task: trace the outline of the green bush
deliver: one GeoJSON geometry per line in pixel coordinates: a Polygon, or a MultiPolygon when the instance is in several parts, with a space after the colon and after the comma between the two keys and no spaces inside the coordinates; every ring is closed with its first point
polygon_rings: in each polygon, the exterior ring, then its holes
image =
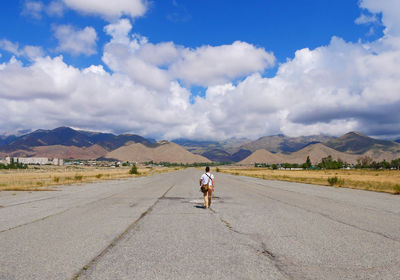
{"type": "Polygon", "coordinates": [[[81,181],[83,178],[83,176],[78,174],[77,173],[74,177],[75,180],[77,181],[81,181]]]}
{"type": "Polygon", "coordinates": [[[330,186],[334,186],[334,185],[338,184],[339,180],[337,176],[333,177],[329,177],[327,180],[330,185],[330,186]]]}
{"type": "Polygon", "coordinates": [[[135,163],[134,162],[129,172],[129,174],[133,174],[136,175],[140,173],[138,171],[135,163]]]}
{"type": "Polygon", "coordinates": [[[396,191],[393,193],[397,194],[400,194],[400,185],[398,184],[397,183],[394,187],[394,191],[396,191]]]}

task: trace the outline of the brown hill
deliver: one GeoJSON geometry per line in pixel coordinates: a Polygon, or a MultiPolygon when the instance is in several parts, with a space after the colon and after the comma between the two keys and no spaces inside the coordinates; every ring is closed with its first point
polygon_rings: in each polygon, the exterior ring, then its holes
{"type": "Polygon", "coordinates": [[[40,146],[34,147],[30,150],[17,150],[7,154],[11,156],[28,157],[44,157],[53,158],[76,159],[85,159],[83,160],[91,159],[95,159],[103,156],[108,152],[104,148],[96,144],[89,147],[84,147],[82,148],[74,146],[53,145],[47,146],[40,146]]]}
{"type": "Polygon", "coordinates": [[[320,143],[316,143],[308,146],[296,152],[289,154],[273,154],[265,150],[258,150],[238,164],[253,164],[257,162],[260,163],[266,163],[270,164],[277,163],[296,163],[301,164],[305,162],[308,155],[312,163],[315,164],[319,163],[324,157],[331,156],[334,160],[340,159],[346,162],[355,164],[358,161],[356,160],[362,156],[340,152],[330,148],[320,143]]]}
{"type": "Polygon", "coordinates": [[[274,154],[264,149],[261,149],[256,151],[249,156],[243,160],[238,163],[242,165],[247,165],[251,164],[252,165],[255,163],[263,163],[274,164],[283,163],[284,161],[283,157],[279,154],[274,154]]]}
{"type": "Polygon", "coordinates": [[[159,162],[184,163],[203,163],[211,161],[199,155],[195,155],[189,152],[180,146],[172,142],[162,141],[155,147],[149,147],[139,143],[136,143],[124,146],[106,154],[105,158],[109,158],[116,159],[123,161],[150,162],[148,161],[159,162]]]}
{"type": "Polygon", "coordinates": [[[367,156],[373,159],[374,161],[379,162],[385,160],[389,162],[396,159],[400,158],[400,152],[397,153],[388,151],[383,151],[380,149],[373,149],[371,150],[370,150],[361,155],[362,156],[367,156]]]}
{"type": "Polygon", "coordinates": [[[277,135],[273,136],[265,136],[260,138],[256,140],[241,146],[240,149],[248,150],[253,152],[260,149],[264,149],[276,153],[282,152],[285,153],[289,153],[297,151],[310,144],[328,141],[333,139],[333,137],[322,135],[306,136],[294,137],[290,137],[282,135],[277,135]]]}
{"type": "Polygon", "coordinates": [[[400,144],[396,142],[392,141],[376,139],[367,136],[357,132],[350,132],[338,138],[329,141],[324,144],[338,151],[356,154],[363,154],[368,152],[375,149],[375,154],[387,152],[393,153],[395,154],[400,152],[400,144]]]}
{"type": "Polygon", "coordinates": [[[306,147],[296,152],[286,155],[285,156],[285,162],[292,163],[304,163],[309,155],[312,164],[316,164],[322,161],[321,159],[330,155],[335,160],[340,159],[345,162],[355,164],[360,155],[356,155],[340,152],[326,146],[320,143],[316,143],[318,144],[313,144],[306,147]]]}

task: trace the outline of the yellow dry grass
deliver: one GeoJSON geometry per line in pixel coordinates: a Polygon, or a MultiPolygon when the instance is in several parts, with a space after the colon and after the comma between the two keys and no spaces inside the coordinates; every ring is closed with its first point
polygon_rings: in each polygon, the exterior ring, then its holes
{"type": "Polygon", "coordinates": [[[177,168],[155,167],[138,167],[139,175],[133,175],[129,174],[130,167],[109,168],[83,167],[77,167],[73,166],[63,167],[45,166],[40,168],[31,168],[23,170],[4,170],[0,171],[0,191],[37,191],[54,190],[53,186],[60,185],[79,184],[88,182],[92,182],[104,180],[112,180],[116,179],[151,175],[156,173],[167,172],[174,170],[177,168]]]}
{"type": "Polygon", "coordinates": [[[275,180],[295,182],[329,186],[328,178],[338,177],[338,182],[334,187],[341,187],[389,193],[396,194],[400,194],[400,170],[334,170],[273,170],[265,168],[226,168],[223,167],[219,168],[220,172],[254,177],[271,180],[275,180]]]}

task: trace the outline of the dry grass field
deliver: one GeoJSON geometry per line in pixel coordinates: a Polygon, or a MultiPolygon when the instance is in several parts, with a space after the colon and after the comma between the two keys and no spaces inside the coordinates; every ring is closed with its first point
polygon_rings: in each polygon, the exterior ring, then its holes
{"type": "Polygon", "coordinates": [[[107,167],[102,168],[96,167],[83,167],[71,166],[65,167],[46,166],[38,168],[31,168],[19,170],[0,170],[0,191],[36,191],[53,190],[55,185],[81,184],[81,183],[115,179],[132,177],[145,176],[151,175],[155,173],[168,172],[176,169],[177,168],[157,167],[138,167],[139,175],[133,175],[129,174],[130,167],[111,168],[107,167]]]}
{"type": "Polygon", "coordinates": [[[394,194],[400,194],[400,170],[314,170],[273,170],[265,168],[238,168],[234,167],[230,168],[220,166],[219,171],[224,173],[228,173],[236,175],[250,176],[265,179],[304,183],[340,187],[352,188],[357,189],[389,193],[394,194]],[[330,178],[331,183],[327,182],[330,178]],[[337,179],[331,180],[336,177],[337,179]]]}

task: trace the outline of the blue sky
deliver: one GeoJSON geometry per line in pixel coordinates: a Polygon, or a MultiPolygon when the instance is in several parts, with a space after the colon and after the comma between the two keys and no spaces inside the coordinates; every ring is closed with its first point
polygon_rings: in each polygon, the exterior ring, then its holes
{"type": "Polygon", "coordinates": [[[255,137],[281,133],[294,136],[298,135],[325,134],[338,135],[353,130],[384,138],[400,137],[399,119],[391,115],[400,101],[396,69],[396,57],[398,49],[399,23],[396,14],[400,7],[396,0],[328,1],[307,0],[257,1],[210,1],[168,0],[164,1],[120,0],[110,3],[100,0],[20,0],[0,2],[0,100],[9,119],[0,124],[0,134],[26,129],[49,128],[64,125],[78,128],[116,132],[132,132],[157,138],[204,138],[255,137]]]}

